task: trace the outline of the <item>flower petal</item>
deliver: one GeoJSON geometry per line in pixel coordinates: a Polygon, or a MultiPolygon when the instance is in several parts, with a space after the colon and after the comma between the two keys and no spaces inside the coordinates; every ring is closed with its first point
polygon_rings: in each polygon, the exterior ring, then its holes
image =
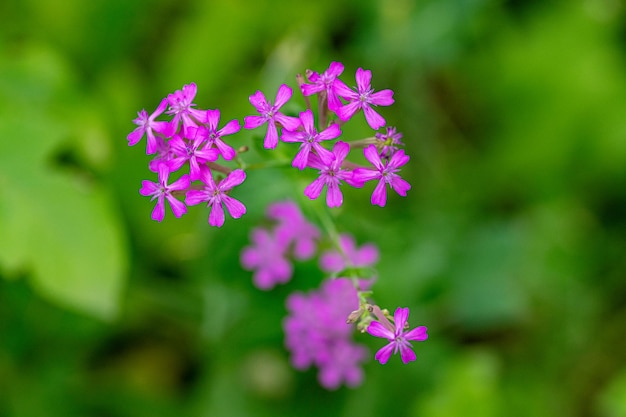
{"type": "Polygon", "coordinates": [[[367,328],[367,332],[372,336],[384,338],[392,341],[395,337],[394,333],[392,332],[379,322],[377,321],[372,321],[367,328]]]}
{"type": "Polygon", "coordinates": [[[387,193],[386,192],[386,182],[381,178],[372,194],[371,198],[371,202],[373,205],[377,205],[383,208],[386,204],[387,193]]]}
{"type": "Polygon", "coordinates": [[[409,314],[409,308],[404,308],[398,307],[394,313],[394,320],[396,332],[396,335],[400,335],[403,331],[404,327],[406,326],[409,314]]]}
{"type": "Polygon", "coordinates": [[[359,67],[356,72],[356,77],[355,75],[357,85],[360,92],[370,90],[371,86],[371,79],[372,75],[370,70],[365,70],[359,67]]]}
{"type": "Polygon", "coordinates": [[[315,180],[305,188],[304,193],[305,195],[311,199],[317,199],[321,193],[322,190],[325,184],[324,180],[322,178],[318,178],[315,180]]]}
{"type": "Polygon", "coordinates": [[[236,219],[242,217],[246,212],[246,208],[244,204],[237,200],[227,195],[223,195],[222,200],[226,207],[231,217],[236,219]]]}
{"type": "Polygon", "coordinates": [[[419,326],[407,332],[402,336],[407,340],[423,341],[428,339],[427,328],[426,326],[419,326]]]}
{"type": "Polygon", "coordinates": [[[275,108],[279,108],[283,106],[291,97],[293,93],[291,88],[287,85],[283,84],[279,87],[274,104],[275,108]]]}
{"type": "Polygon", "coordinates": [[[393,343],[389,343],[379,350],[377,352],[375,355],[375,360],[377,360],[383,365],[387,363],[393,351],[395,344],[393,343]]]}
{"type": "Polygon", "coordinates": [[[374,130],[378,130],[386,124],[386,120],[382,116],[372,109],[372,107],[368,105],[364,105],[363,110],[366,120],[369,126],[374,130]]]}
{"type": "Polygon", "coordinates": [[[221,227],[224,223],[224,219],[225,217],[221,202],[216,204],[213,204],[211,210],[208,221],[211,226],[221,227]]]}

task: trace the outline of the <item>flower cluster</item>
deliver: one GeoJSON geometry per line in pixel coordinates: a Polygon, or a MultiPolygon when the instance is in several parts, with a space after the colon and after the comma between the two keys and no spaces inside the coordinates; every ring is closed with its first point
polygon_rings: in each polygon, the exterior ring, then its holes
{"type": "Polygon", "coordinates": [[[369,356],[366,349],[352,341],[352,327],[346,324],[346,318],[359,304],[357,292],[349,279],[326,280],[318,291],[313,291],[308,294],[294,293],[287,298],[287,308],[289,315],[284,321],[283,326],[285,333],[285,345],[290,350],[292,366],[303,371],[313,365],[319,368],[318,379],[321,385],[328,389],[336,389],[343,383],[351,387],[359,385],[363,378],[363,372],[359,365],[369,356]]]}
{"type": "Polygon", "coordinates": [[[298,260],[307,260],[314,256],[317,250],[317,240],[320,234],[318,228],[306,220],[297,205],[290,201],[273,203],[267,210],[267,217],[276,223],[270,228],[257,227],[252,230],[250,237],[252,244],[243,249],[241,255],[242,266],[246,269],[254,271],[253,282],[258,289],[268,290],[272,288],[277,284],[289,282],[293,273],[293,268],[290,258],[292,257],[298,260]]]}
{"type": "Polygon", "coordinates": [[[149,170],[158,173],[158,182],[143,180],[140,193],[158,201],[152,213],[152,219],[161,222],[165,215],[165,201],[167,200],[175,216],[180,217],[187,212],[187,206],[205,203],[211,208],[208,220],[210,225],[220,227],[224,224],[224,206],[233,218],[238,218],[245,214],[246,208],[242,203],[228,195],[231,190],[245,180],[247,174],[241,169],[231,169],[215,163],[220,157],[228,161],[235,157],[236,151],[224,142],[223,137],[236,133],[241,129],[238,120],[232,120],[219,130],[220,110],[197,110],[193,102],[197,90],[196,85],[192,83],[173,93],[168,95],[150,116],[145,110],[140,111],[134,122],[138,127],[127,136],[129,145],[136,145],[145,135],[147,139],[146,153],[155,156],[149,164],[149,170]],[[184,167],[189,171],[184,173],[169,185],[169,177],[184,167]],[[163,112],[173,117],[168,121],[156,121],[163,112]],[[184,203],[176,198],[175,195],[185,195],[184,203]]]}
{"type": "MultiPolygon", "coordinates": [[[[342,185],[360,188],[372,180],[375,184],[370,203],[382,207],[386,206],[389,188],[404,197],[412,186],[400,176],[400,169],[409,162],[409,157],[402,148],[402,136],[376,109],[394,104],[393,90],[373,90],[371,71],[358,68],[355,75],[356,87],[349,87],[340,77],[345,69],[342,63],[332,62],[326,71],[320,73],[310,70],[296,77],[305,107],[299,114],[285,114],[281,110],[294,94],[292,88],[285,84],[280,85],[272,101],[258,90],[248,98],[257,114],[244,116],[243,125],[236,119],[228,121],[220,128],[220,110],[195,108],[196,85],[192,82],[164,98],[152,114],[142,109],[134,121],[137,127],[127,136],[129,146],[135,146],[146,136],[146,154],[154,156],[147,166],[158,177],[156,182],[144,180],[139,193],[156,201],[151,219],[161,222],[165,217],[166,201],[175,217],[182,217],[192,205],[206,204],[209,209],[208,224],[223,227],[227,211],[233,219],[246,214],[246,205],[231,196],[232,191],[246,180],[247,172],[253,169],[242,158],[247,146],[235,148],[229,143],[233,135],[246,130],[262,129],[263,147],[270,151],[281,143],[298,145],[290,165],[300,171],[312,168],[318,175],[302,192],[311,200],[319,198],[325,190],[326,206],[333,208],[343,205],[342,185]],[[364,139],[350,139],[343,137],[342,127],[360,113],[373,132],[364,139]],[[311,95],[318,98],[315,112],[310,101],[311,95]],[[357,158],[361,163],[350,160],[358,150],[357,158]]],[[[269,290],[292,279],[294,272],[293,260],[310,260],[319,253],[318,264],[326,276],[319,289],[307,293],[294,293],[287,298],[288,317],[284,320],[285,340],[294,367],[301,369],[317,366],[320,385],[333,390],[344,384],[351,387],[361,384],[364,375],[360,365],[368,358],[367,349],[351,340],[354,328],[389,341],[373,357],[384,365],[392,354],[398,353],[405,364],[416,359],[410,342],[427,340],[428,336],[424,325],[409,331],[408,322],[409,308],[398,308],[393,316],[373,303],[371,287],[378,276],[374,268],[379,256],[378,248],[371,243],[358,247],[352,236],[329,230],[325,237],[318,227],[308,221],[295,203],[285,201],[271,204],[266,211],[269,225],[252,229],[250,236],[251,243],[242,250],[240,260],[243,267],[253,272],[253,283],[258,289],[269,290]]]]}

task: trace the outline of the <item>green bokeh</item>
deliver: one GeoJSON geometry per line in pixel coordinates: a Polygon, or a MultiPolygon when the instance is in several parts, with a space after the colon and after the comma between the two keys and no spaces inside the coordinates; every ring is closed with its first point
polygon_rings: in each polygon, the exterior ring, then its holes
{"type": "MultiPolygon", "coordinates": [[[[510,0],[223,1],[10,0],[0,3],[0,396],[0,416],[361,416],[626,416],[626,382],[626,6],[619,0],[530,1],[510,0]],[[220,109],[224,121],[252,113],[247,97],[259,88],[271,97],[282,82],[296,87],[295,74],[309,68],[323,71],[333,59],[345,63],[348,85],[358,67],[372,69],[374,89],[393,88],[396,104],[379,111],[402,132],[411,161],[401,173],[413,185],[406,199],[393,195],[384,209],[369,205],[370,184],[363,190],[345,189],[345,206],[332,212],[339,231],[355,234],[358,242],[375,242],[382,252],[375,295],[380,306],[410,306],[412,325],[428,325],[430,340],[416,345],[418,361],[404,366],[396,356],[384,367],[372,360],[365,364],[366,379],[361,387],[328,392],[318,386],[315,371],[298,372],[290,368],[281,328],[287,294],[316,286],[321,276],[313,261],[297,264],[295,280],[268,293],[253,288],[250,273],[239,268],[239,252],[270,201],[299,198],[307,215],[317,205],[301,198],[307,179],[283,168],[249,172],[248,180],[234,192],[248,207],[247,215],[218,229],[207,226],[207,211],[195,206],[180,220],[168,213],[161,225],[150,220],[151,203],[137,193],[142,179],[152,179],[141,144],[129,149],[126,138],[138,109],[153,111],[164,96],[190,82],[198,84],[197,106],[220,109]]],[[[233,136],[233,146],[251,145],[250,160],[263,157],[250,131],[233,136]]],[[[356,138],[369,133],[364,122],[350,125],[345,134],[356,138]]],[[[355,337],[374,352],[382,342],[362,334],[355,337]]],[[[303,103],[297,94],[287,109],[295,114],[303,103]]],[[[291,148],[281,148],[272,157],[290,157],[291,148]]]]}

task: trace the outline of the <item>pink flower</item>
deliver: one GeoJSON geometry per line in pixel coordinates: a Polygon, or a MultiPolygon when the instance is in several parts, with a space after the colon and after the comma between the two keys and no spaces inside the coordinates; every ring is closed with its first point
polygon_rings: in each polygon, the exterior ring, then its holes
{"type": "Polygon", "coordinates": [[[191,190],[187,192],[185,201],[187,205],[196,205],[207,201],[207,206],[212,208],[208,219],[209,225],[220,227],[224,224],[225,219],[223,205],[225,205],[230,215],[234,218],[239,218],[246,213],[246,208],[242,203],[226,194],[229,191],[234,187],[241,184],[245,180],[246,176],[244,171],[240,169],[234,170],[225,178],[216,185],[209,168],[202,167],[200,178],[204,185],[203,190],[191,190]]]}
{"type": "Polygon", "coordinates": [[[342,63],[336,62],[331,62],[329,69],[321,74],[321,75],[313,71],[307,70],[307,79],[313,84],[303,84],[300,86],[303,96],[309,96],[324,91],[327,93],[328,108],[334,111],[343,104],[338,97],[334,87],[335,80],[342,74],[344,67],[342,63]]]}
{"type": "Polygon", "coordinates": [[[277,284],[287,282],[291,279],[293,271],[293,266],[285,257],[289,242],[282,240],[267,230],[260,228],[254,228],[251,234],[251,239],[252,245],[246,247],[242,250],[241,257],[241,263],[244,268],[248,270],[254,270],[253,281],[256,287],[263,290],[268,290],[272,288],[277,284]]]}
{"type": "Polygon", "coordinates": [[[375,355],[375,360],[378,360],[381,364],[385,364],[389,359],[392,354],[396,354],[399,350],[403,363],[407,363],[416,360],[416,356],[409,341],[424,341],[428,338],[426,326],[420,326],[408,331],[404,330],[407,323],[409,312],[409,308],[402,308],[398,307],[394,314],[394,320],[395,326],[387,321],[384,325],[377,321],[372,321],[366,331],[373,336],[389,339],[389,343],[378,351],[375,355]]]}
{"type": "Polygon", "coordinates": [[[166,114],[175,115],[171,122],[173,127],[173,132],[177,132],[181,118],[182,119],[184,128],[193,127],[197,127],[197,123],[204,119],[204,111],[192,108],[196,105],[193,103],[197,90],[196,84],[194,83],[183,86],[182,90],[178,90],[173,93],[168,95],[167,99],[170,105],[170,107],[166,114]]]}
{"type": "Polygon", "coordinates": [[[173,171],[178,169],[187,162],[189,162],[190,176],[190,180],[194,181],[200,178],[200,167],[208,162],[216,161],[219,157],[219,153],[217,149],[212,149],[207,146],[205,140],[207,133],[205,128],[200,128],[191,127],[187,128],[183,128],[186,139],[177,134],[169,141],[170,150],[177,156],[170,163],[170,167],[173,171]]]}
{"type": "Polygon", "coordinates": [[[275,229],[275,235],[277,240],[284,243],[287,247],[292,246],[293,255],[296,259],[303,260],[309,259],[315,254],[317,247],[317,241],[320,235],[318,228],[307,220],[300,210],[297,204],[291,201],[271,203],[267,210],[267,217],[278,222],[275,229]]]}
{"type": "Polygon", "coordinates": [[[216,146],[222,156],[226,160],[231,160],[235,157],[236,153],[234,149],[225,143],[221,137],[233,134],[239,131],[241,127],[238,120],[230,120],[222,129],[218,130],[217,129],[220,117],[220,111],[216,109],[217,110],[206,110],[206,116],[204,122],[206,123],[208,130],[207,136],[208,146],[216,146]]]}
{"type": "Polygon", "coordinates": [[[244,129],[253,129],[258,127],[265,123],[268,123],[266,135],[264,141],[264,147],[267,149],[272,149],[276,147],[278,140],[277,123],[287,130],[296,130],[301,122],[298,118],[287,116],[278,111],[292,96],[292,89],[288,86],[284,84],[279,87],[276,97],[274,105],[267,101],[263,93],[259,91],[249,97],[250,102],[260,114],[260,116],[254,115],[244,117],[244,129]]]}
{"type": "Polygon", "coordinates": [[[154,121],[158,116],[163,113],[167,106],[167,99],[163,99],[155,111],[149,116],[145,109],[138,112],[138,117],[133,121],[138,127],[127,136],[129,146],[133,146],[140,141],[144,134],[146,134],[147,138],[146,154],[154,154],[157,150],[157,140],[154,134],[155,132],[169,136],[170,127],[168,122],[164,121],[154,121]]]}
{"type": "Polygon", "coordinates": [[[409,161],[409,158],[402,149],[393,154],[389,160],[383,163],[375,145],[370,145],[364,149],[364,154],[367,160],[374,165],[375,170],[364,168],[358,168],[353,171],[353,181],[361,185],[365,182],[372,180],[379,180],[371,198],[371,204],[385,207],[387,197],[386,190],[386,184],[400,195],[405,197],[407,192],[411,187],[409,183],[401,178],[397,173],[400,167],[404,165],[409,161]]]}
{"type": "Polygon", "coordinates": [[[293,166],[301,170],[305,168],[307,164],[311,150],[314,150],[319,156],[332,157],[331,152],[321,146],[320,142],[323,141],[334,139],[341,135],[341,131],[338,125],[334,123],[329,126],[326,130],[318,133],[314,125],[314,116],[310,109],[300,113],[300,119],[303,130],[294,131],[284,130],[281,139],[285,142],[302,142],[300,149],[292,163],[293,166]]]}
{"type": "Polygon", "coordinates": [[[155,183],[147,180],[142,181],[142,186],[139,193],[145,196],[151,196],[151,201],[157,198],[157,203],[152,213],[152,219],[160,222],[164,219],[165,211],[165,199],[169,203],[173,213],[176,217],[180,217],[188,211],[185,204],[173,197],[171,192],[186,190],[190,185],[189,175],[186,174],[173,183],[168,185],[168,178],[170,174],[170,167],[165,163],[161,163],[158,167],[158,172],[159,182],[155,183]]]}
{"type": "Polygon", "coordinates": [[[375,136],[380,142],[379,142],[377,147],[381,148],[380,155],[384,158],[388,158],[392,156],[398,149],[398,145],[403,145],[400,139],[403,137],[402,133],[397,133],[395,127],[386,127],[386,133],[376,133],[375,136]]]}
{"type": "Polygon", "coordinates": [[[336,250],[323,252],[319,260],[321,269],[326,272],[336,273],[340,272],[347,267],[370,267],[378,261],[379,253],[377,247],[372,244],[365,244],[357,249],[354,238],[350,235],[342,233],[339,237],[339,243],[341,251],[336,250]]]}
{"type": "Polygon", "coordinates": [[[348,100],[349,103],[336,109],[336,113],[341,120],[346,121],[350,119],[359,109],[363,110],[367,122],[372,129],[377,130],[386,124],[385,119],[373,110],[372,106],[388,106],[394,103],[393,95],[393,91],[388,89],[376,92],[371,88],[371,71],[358,68],[356,74],[357,87],[355,91],[346,86],[342,81],[336,80],[334,84],[334,90],[340,96],[348,100]]]}
{"type": "Polygon", "coordinates": [[[339,141],[335,143],[331,156],[323,159],[313,154],[309,157],[309,166],[313,168],[319,169],[319,177],[305,188],[304,194],[311,199],[317,199],[325,186],[327,187],[326,202],[329,207],[338,207],[342,205],[343,201],[343,196],[339,187],[342,179],[352,185],[352,172],[340,167],[349,152],[350,148],[349,144],[339,141]]]}

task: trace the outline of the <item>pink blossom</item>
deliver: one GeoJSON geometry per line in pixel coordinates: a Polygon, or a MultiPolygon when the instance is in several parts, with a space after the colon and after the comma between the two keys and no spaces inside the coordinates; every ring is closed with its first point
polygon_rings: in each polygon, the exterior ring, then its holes
{"type": "Polygon", "coordinates": [[[192,108],[196,105],[192,102],[197,92],[197,88],[195,83],[191,83],[183,86],[182,90],[178,90],[173,93],[168,95],[167,99],[170,105],[167,114],[174,115],[174,117],[171,122],[173,127],[173,132],[177,131],[181,120],[182,120],[184,128],[193,127],[197,127],[197,123],[204,119],[204,111],[192,108]]]}
{"type": "Polygon", "coordinates": [[[319,170],[319,177],[305,188],[304,194],[311,199],[317,199],[325,186],[327,187],[326,202],[329,207],[338,207],[342,205],[343,201],[343,196],[340,189],[341,180],[345,181],[352,185],[352,172],[341,167],[344,160],[349,153],[350,147],[347,143],[339,141],[334,144],[331,156],[323,159],[314,154],[310,154],[308,166],[319,170]]]}
{"type": "Polygon", "coordinates": [[[183,128],[186,137],[184,138],[177,134],[169,142],[170,149],[177,156],[170,163],[170,168],[177,171],[184,163],[189,162],[190,180],[193,181],[200,179],[200,167],[208,162],[212,162],[217,160],[219,156],[218,150],[207,147],[205,139],[207,134],[206,128],[200,128],[191,127],[187,128],[183,128]]]}
{"type": "Polygon", "coordinates": [[[397,133],[395,127],[387,127],[385,133],[376,133],[375,136],[378,140],[377,147],[381,148],[380,155],[384,158],[388,158],[392,156],[398,149],[398,145],[404,145],[401,141],[402,133],[397,133]]]}
{"type": "Polygon", "coordinates": [[[338,79],[334,84],[334,89],[337,94],[349,101],[349,103],[336,109],[336,113],[341,120],[346,121],[350,119],[359,109],[363,110],[367,122],[372,129],[377,130],[386,124],[385,119],[373,110],[372,106],[388,106],[394,103],[393,95],[393,91],[388,89],[375,92],[371,87],[371,71],[358,68],[356,74],[356,80],[357,84],[356,91],[351,89],[338,79]]]}
{"type": "Polygon", "coordinates": [[[167,200],[171,208],[173,213],[176,217],[180,217],[188,211],[185,204],[173,197],[172,192],[177,191],[182,191],[188,189],[190,185],[189,175],[185,174],[173,183],[168,185],[168,180],[170,173],[170,167],[165,163],[161,163],[158,167],[158,172],[159,182],[157,183],[146,180],[142,181],[142,186],[140,190],[140,194],[151,197],[151,201],[156,199],[157,203],[152,213],[152,219],[160,222],[164,219],[165,211],[165,200],[167,200]]]}
{"type": "Polygon", "coordinates": [[[221,137],[233,134],[239,131],[241,127],[238,120],[230,120],[223,128],[218,130],[217,128],[220,118],[220,111],[216,109],[217,110],[206,110],[206,116],[204,120],[208,129],[207,134],[208,147],[216,146],[222,156],[226,160],[231,160],[235,157],[236,153],[234,149],[225,143],[221,137]]]}
{"type": "Polygon", "coordinates": [[[254,270],[253,281],[256,287],[263,290],[268,290],[274,287],[276,284],[288,282],[292,277],[293,269],[292,265],[285,256],[289,242],[280,239],[269,231],[261,228],[254,228],[251,234],[251,245],[244,248],[241,254],[241,263],[244,268],[248,270],[254,270]]]}
{"type": "Polygon", "coordinates": [[[155,121],[156,118],[163,113],[167,106],[167,99],[163,99],[155,111],[149,116],[145,109],[138,112],[138,117],[133,121],[138,127],[127,136],[129,146],[133,146],[140,141],[144,134],[146,134],[147,138],[146,154],[154,154],[157,150],[157,140],[154,133],[164,134],[164,135],[169,136],[170,126],[168,122],[164,121],[155,121]]]}
{"type": "Polygon", "coordinates": [[[227,195],[227,192],[244,181],[246,177],[245,172],[240,169],[234,170],[218,184],[215,183],[209,168],[202,167],[200,175],[200,179],[204,184],[203,190],[191,190],[187,192],[185,201],[187,205],[196,205],[207,201],[207,206],[212,208],[208,219],[209,225],[220,227],[224,224],[225,219],[223,205],[226,207],[230,215],[234,218],[239,218],[246,213],[246,207],[239,201],[227,195]]]}
{"type": "Polygon", "coordinates": [[[290,87],[283,83],[278,90],[274,104],[266,100],[265,96],[260,90],[248,98],[250,102],[260,114],[248,116],[244,117],[244,129],[253,129],[258,127],[265,123],[268,123],[266,135],[264,141],[264,147],[271,150],[277,146],[278,140],[277,123],[287,130],[296,130],[301,122],[298,118],[287,116],[278,111],[292,96],[292,91],[290,87]]]}
{"type": "Polygon", "coordinates": [[[336,273],[340,272],[347,267],[368,267],[372,266],[378,261],[379,255],[377,247],[373,244],[365,244],[357,249],[354,238],[348,234],[341,234],[339,237],[340,250],[325,251],[320,257],[320,265],[321,269],[327,272],[336,273]]]}
{"type": "Polygon", "coordinates": [[[292,163],[293,166],[301,170],[306,167],[312,149],[320,156],[331,157],[331,152],[321,146],[320,142],[323,141],[334,139],[341,135],[341,131],[338,125],[334,123],[324,130],[318,133],[315,127],[313,112],[309,109],[300,114],[301,125],[303,130],[294,131],[284,130],[281,139],[285,142],[301,142],[300,149],[292,163]]]}
{"type": "Polygon", "coordinates": [[[406,164],[409,160],[409,156],[405,155],[404,151],[400,150],[393,154],[388,161],[383,162],[377,150],[375,145],[370,145],[364,149],[364,154],[367,160],[374,165],[374,170],[366,168],[358,168],[353,171],[353,182],[362,184],[371,180],[379,180],[371,198],[371,204],[383,207],[386,205],[386,184],[400,195],[405,197],[407,192],[411,187],[409,183],[400,177],[397,173],[400,167],[406,164]]]}
{"type": "Polygon", "coordinates": [[[409,341],[424,341],[428,338],[426,326],[420,326],[408,331],[404,330],[407,325],[409,310],[408,308],[402,308],[398,307],[394,314],[394,326],[386,320],[386,324],[376,321],[372,321],[367,328],[367,332],[373,336],[388,339],[389,343],[379,350],[375,355],[375,360],[378,360],[381,364],[385,364],[389,359],[392,354],[396,354],[399,350],[403,363],[407,363],[416,360],[416,356],[409,341]]]}
{"type": "Polygon", "coordinates": [[[307,79],[313,84],[302,84],[300,87],[304,96],[309,96],[320,92],[325,91],[327,95],[328,108],[334,111],[343,104],[340,100],[335,91],[334,84],[337,78],[342,74],[344,67],[342,63],[338,62],[331,62],[329,68],[321,74],[313,71],[307,70],[307,79]]]}
{"type": "Polygon", "coordinates": [[[268,218],[278,221],[275,230],[276,239],[282,242],[288,247],[292,247],[294,258],[301,260],[306,260],[311,258],[315,254],[320,233],[317,227],[311,223],[304,217],[297,204],[291,201],[275,202],[268,207],[267,212],[268,218]]]}

